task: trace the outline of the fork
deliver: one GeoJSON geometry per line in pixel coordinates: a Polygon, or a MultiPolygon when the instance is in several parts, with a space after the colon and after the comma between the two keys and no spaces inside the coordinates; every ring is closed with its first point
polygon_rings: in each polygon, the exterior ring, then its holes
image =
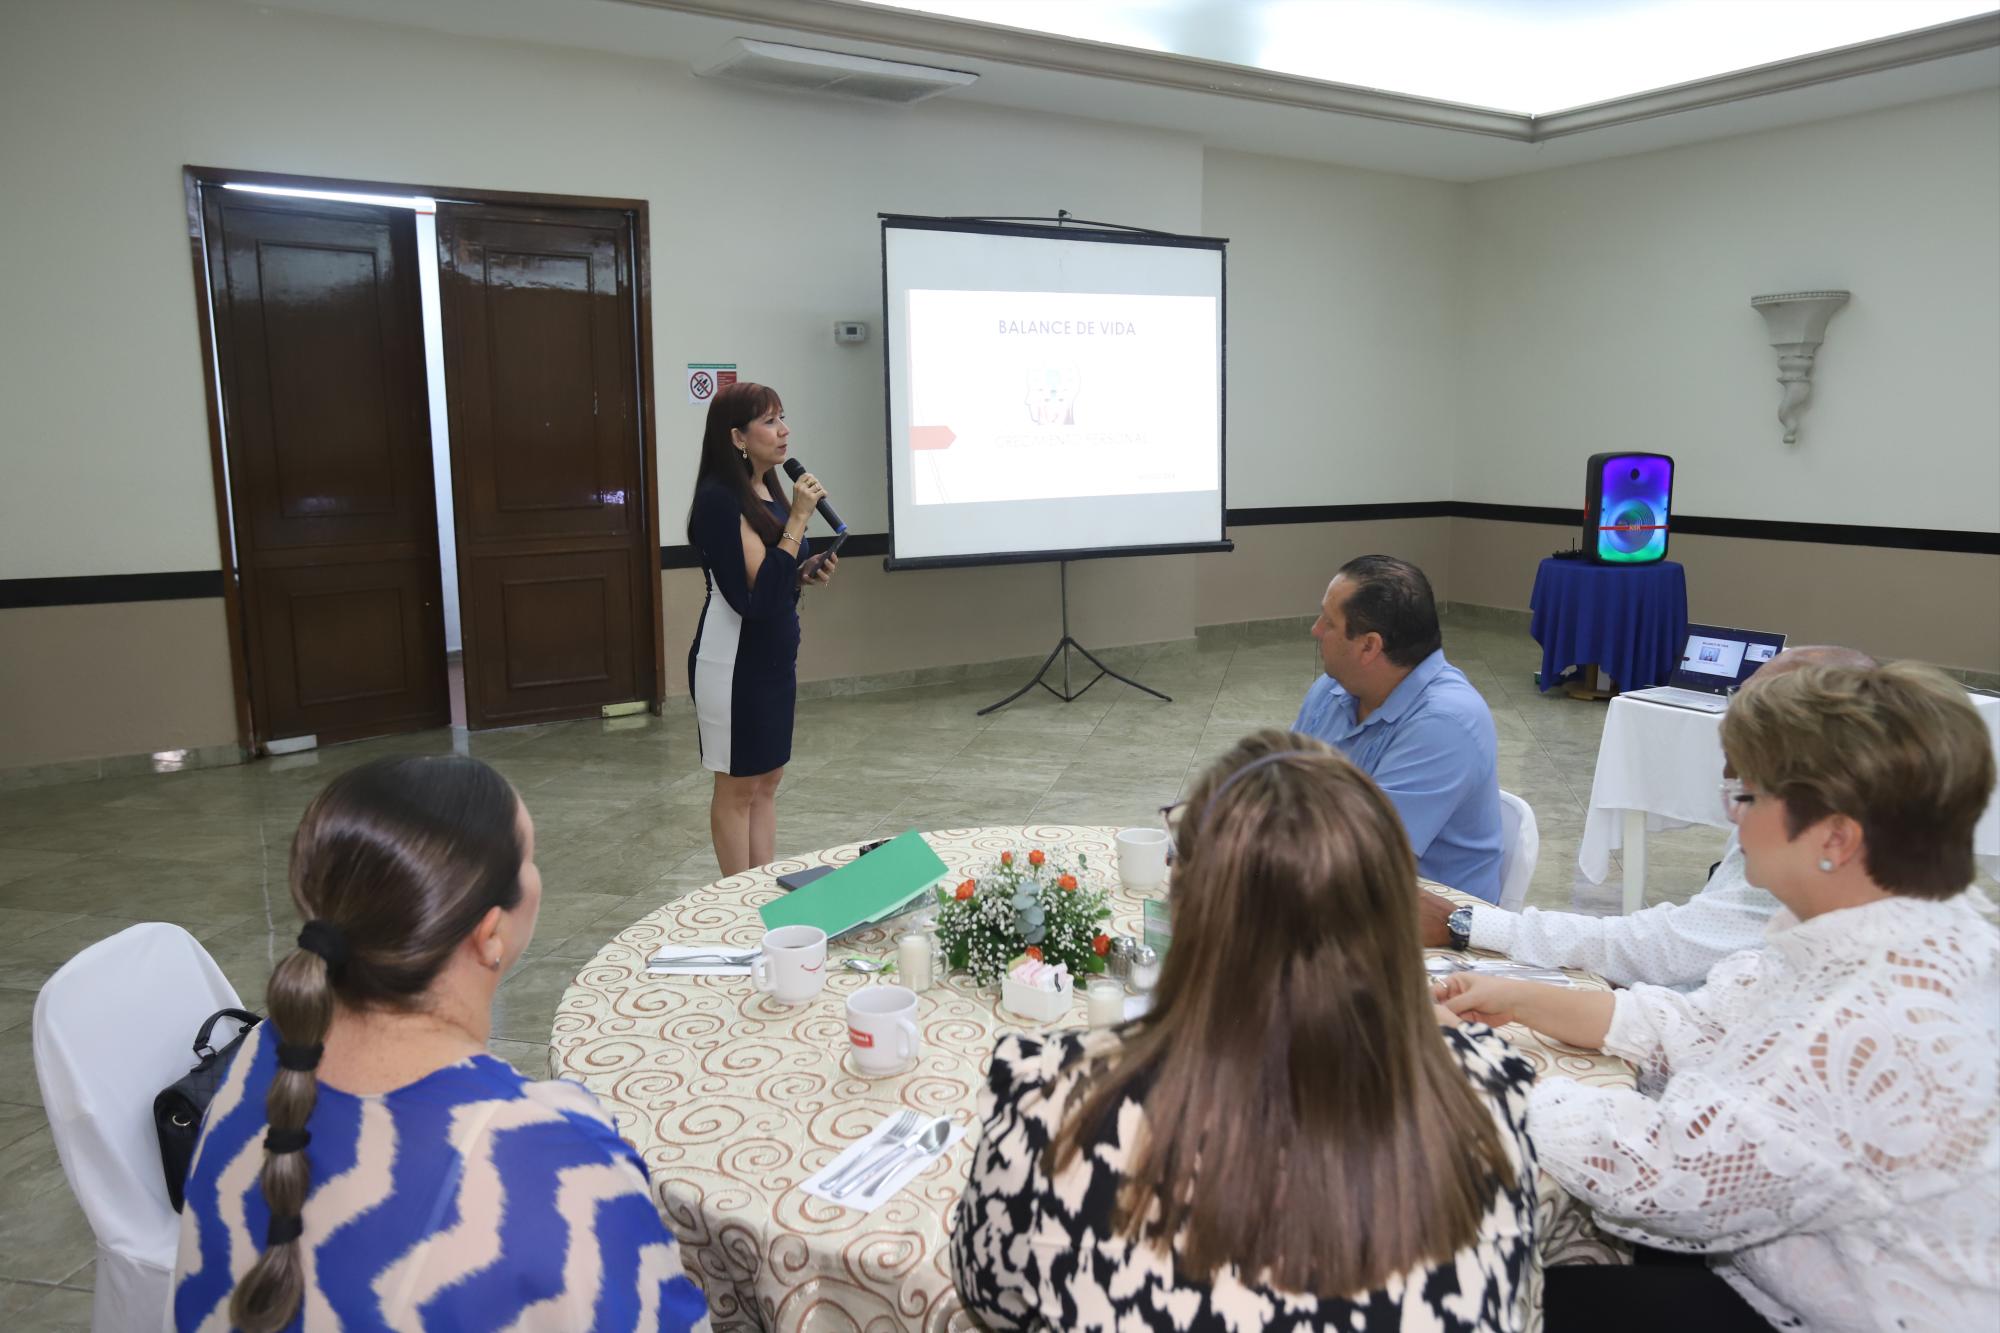
{"type": "Polygon", "coordinates": [[[941,1152],[952,1128],[952,1120],[941,1117],[928,1123],[914,1141],[896,1149],[887,1158],[878,1158],[876,1166],[869,1172],[856,1174],[834,1191],[842,1199],[858,1191],[866,1195],[878,1189],[901,1168],[914,1160],[909,1154],[913,1152],[919,1157],[934,1156],[941,1152]]]}
{"type": "Polygon", "coordinates": [[[890,1124],[889,1128],[870,1153],[860,1155],[834,1176],[822,1182],[822,1188],[827,1188],[854,1176],[864,1161],[871,1165],[881,1161],[885,1152],[896,1152],[917,1136],[921,1121],[919,1113],[906,1107],[890,1124]]]}

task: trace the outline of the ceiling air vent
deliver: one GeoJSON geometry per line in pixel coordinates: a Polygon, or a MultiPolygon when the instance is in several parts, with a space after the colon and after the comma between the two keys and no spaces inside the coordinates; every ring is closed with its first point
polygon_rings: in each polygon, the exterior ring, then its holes
{"type": "Polygon", "coordinates": [[[723,79],[769,89],[830,95],[851,99],[894,104],[910,104],[977,81],[975,74],[735,37],[713,55],[693,66],[696,75],[723,79]]]}

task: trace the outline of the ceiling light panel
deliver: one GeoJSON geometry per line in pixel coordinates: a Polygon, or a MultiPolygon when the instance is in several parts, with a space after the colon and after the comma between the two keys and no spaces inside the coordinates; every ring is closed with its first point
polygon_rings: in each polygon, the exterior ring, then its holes
{"type": "Polygon", "coordinates": [[[992,25],[1233,64],[1325,81],[1525,114],[1546,114],[1925,28],[2000,9],[1990,0],[871,0],[878,4],[992,25]]]}

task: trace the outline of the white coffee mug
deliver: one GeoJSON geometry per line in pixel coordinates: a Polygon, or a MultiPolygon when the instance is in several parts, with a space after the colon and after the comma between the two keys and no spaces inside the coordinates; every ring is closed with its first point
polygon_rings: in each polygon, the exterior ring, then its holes
{"type": "Polygon", "coordinates": [[[1127,888],[1138,890],[1156,887],[1166,879],[1169,839],[1165,830],[1157,828],[1135,827],[1118,831],[1116,838],[1120,878],[1127,888]]]}
{"type": "Polygon", "coordinates": [[[845,1007],[854,1062],[866,1074],[882,1074],[898,1070],[916,1059],[920,1045],[916,1023],[917,1001],[916,993],[900,985],[875,985],[863,987],[850,996],[845,1007]]]}
{"type": "Polygon", "coordinates": [[[793,1005],[809,1002],[825,985],[827,934],[819,928],[805,925],[791,925],[768,930],[762,939],[760,954],[752,960],[752,980],[757,989],[771,994],[779,1003],[793,1005]]]}

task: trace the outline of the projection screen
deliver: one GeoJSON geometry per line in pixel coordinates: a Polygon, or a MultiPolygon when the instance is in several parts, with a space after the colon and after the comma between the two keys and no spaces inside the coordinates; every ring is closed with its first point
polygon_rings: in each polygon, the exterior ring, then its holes
{"type": "Polygon", "coordinates": [[[883,216],[884,347],[890,516],[890,569],[1232,549],[1224,535],[1225,243],[1222,239],[996,220],[883,216]]]}

